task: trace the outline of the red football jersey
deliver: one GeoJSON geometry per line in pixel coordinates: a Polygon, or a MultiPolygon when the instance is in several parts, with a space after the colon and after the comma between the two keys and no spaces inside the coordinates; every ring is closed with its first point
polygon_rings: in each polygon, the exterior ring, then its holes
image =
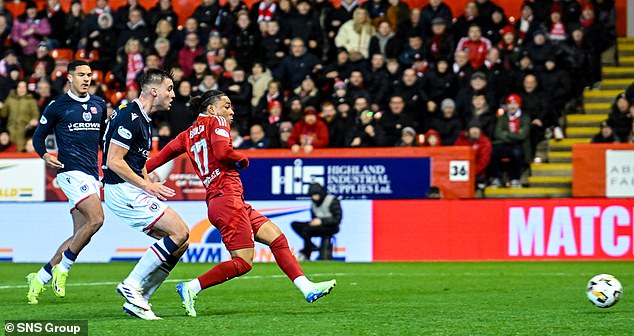
{"type": "Polygon", "coordinates": [[[160,151],[158,155],[149,159],[146,164],[147,171],[150,172],[184,152],[188,155],[194,169],[206,188],[208,197],[220,194],[243,194],[243,189],[236,162],[247,159],[246,155],[236,151],[233,148],[228,120],[220,116],[199,115],[196,122],[188,129],[181,133],[160,151]]]}

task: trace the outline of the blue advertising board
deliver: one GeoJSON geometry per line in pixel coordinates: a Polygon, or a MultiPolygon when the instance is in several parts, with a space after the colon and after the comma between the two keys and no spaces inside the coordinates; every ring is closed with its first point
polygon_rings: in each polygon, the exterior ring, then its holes
{"type": "Polygon", "coordinates": [[[431,172],[430,165],[430,158],[426,157],[400,158],[387,157],[383,158],[298,158],[294,159],[252,158],[248,169],[241,176],[245,192],[245,198],[251,200],[283,200],[306,199],[309,185],[314,182],[324,185],[327,191],[344,199],[424,199],[429,189],[431,172]]]}

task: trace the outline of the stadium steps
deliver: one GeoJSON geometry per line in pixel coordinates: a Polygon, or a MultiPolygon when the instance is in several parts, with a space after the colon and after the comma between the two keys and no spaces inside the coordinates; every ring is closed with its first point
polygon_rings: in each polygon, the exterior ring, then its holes
{"type": "Polygon", "coordinates": [[[550,142],[550,146],[549,148],[551,152],[571,152],[572,147],[574,144],[581,143],[586,143],[590,142],[590,138],[585,139],[573,138],[568,138],[558,141],[551,139],[550,142]]]}
{"type": "Polygon", "coordinates": [[[528,180],[531,188],[535,187],[540,188],[570,188],[572,180],[572,176],[530,176],[528,180]]]}
{"type": "Polygon", "coordinates": [[[566,137],[571,138],[592,138],[599,130],[599,124],[598,124],[593,127],[568,127],[566,130],[566,137]]]}
{"type": "Polygon", "coordinates": [[[615,98],[618,94],[625,92],[623,89],[612,89],[608,90],[603,88],[603,83],[600,90],[585,90],[583,94],[583,98],[585,103],[608,103],[610,104],[614,102],[615,98]]]}
{"type": "Polygon", "coordinates": [[[634,66],[605,66],[607,67],[603,67],[603,77],[607,79],[610,78],[629,78],[634,77],[634,66]]]}
{"type": "Polygon", "coordinates": [[[601,114],[606,115],[610,110],[612,103],[610,102],[590,102],[588,103],[584,102],[584,109],[586,114],[601,114]]]}
{"type": "Polygon", "coordinates": [[[571,163],[572,159],[572,153],[570,152],[563,151],[561,152],[552,152],[548,153],[548,162],[553,163],[571,163]]]}
{"type": "Polygon", "coordinates": [[[612,90],[624,91],[625,88],[634,82],[634,79],[630,78],[622,78],[618,79],[604,79],[601,83],[601,89],[612,90]]]}
{"type": "Polygon", "coordinates": [[[568,127],[567,130],[571,127],[595,127],[595,130],[597,130],[601,122],[607,119],[607,112],[605,115],[599,114],[574,114],[568,115],[566,119],[568,123],[566,123],[568,127]]]}
{"type": "Polygon", "coordinates": [[[559,188],[533,187],[525,188],[493,188],[489,187],[484,192],[484,197],[487,198],[562,198],[571,196],[571,187],[559,188]]]}
{"type": "Polygon", "coordinates": [[[572,170],[572,163],[532,163],[531,166],[531,176],[549,177],[560,176],[571,176],[572,170]]]}

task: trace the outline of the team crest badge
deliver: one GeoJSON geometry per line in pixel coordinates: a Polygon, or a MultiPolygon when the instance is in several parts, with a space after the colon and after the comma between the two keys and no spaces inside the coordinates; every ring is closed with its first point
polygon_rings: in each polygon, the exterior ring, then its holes
{"type": "Polygon", "coordinates": [[[87,122],[91,120],[92,118],[92,116],[90,112],[83,112],[82,115],[83,119],[87,122]]]}
{"type": "Polygon", "coordinates": [[[159,209],[159,205],[155,202],[153,202],[149,207],[150,210],[154,212],[158,211],[159,209]]]}
{"type": "Polygon", "coordinates": [[[88,186],[85,184],[83,184],[80,188],[81,192],[86,192],[88,190],[88,186]]]}

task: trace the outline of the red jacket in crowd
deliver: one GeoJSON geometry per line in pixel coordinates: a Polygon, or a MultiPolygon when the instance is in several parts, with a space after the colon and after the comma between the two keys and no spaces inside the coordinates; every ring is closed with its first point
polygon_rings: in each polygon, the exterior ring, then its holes
{"type": "Polygon", "coordinates": [[[490,160],[492,148],[492,145],[489,139],[485,134],[481,134],[481,135],[477,140],[469,139],[467,131],[462,131],[460,135],[454,144],[456,146],[471,146],[475,151],[475,160],[476,176],[485,175],[490,160]]]}

